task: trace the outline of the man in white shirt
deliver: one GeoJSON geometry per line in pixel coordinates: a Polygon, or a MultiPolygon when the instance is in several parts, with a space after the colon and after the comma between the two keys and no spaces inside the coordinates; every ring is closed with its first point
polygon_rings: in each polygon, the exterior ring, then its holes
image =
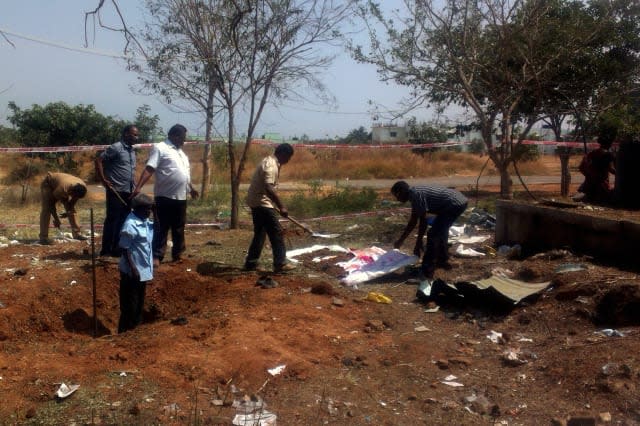
{"type": "Polygon", "coordinates": [[[172,247],[172,261],[179,261],[186,247],[184,233],[186,222],[187,198],[188,193],[194,199],[198,197],[198,193],[191,184],[189,159],[182,149],[186,138],[187,130],[182,124],[176,124],[168,131],[168,139],[153,146],[145,168],[133,192],[132,197],[138,194],[145,183],[155,174],[154,193],[156,212],[154,224],[153,249],[154,263],[158,264],[164,257],[166,250],[168,233],[171,229],[172,247]]]}

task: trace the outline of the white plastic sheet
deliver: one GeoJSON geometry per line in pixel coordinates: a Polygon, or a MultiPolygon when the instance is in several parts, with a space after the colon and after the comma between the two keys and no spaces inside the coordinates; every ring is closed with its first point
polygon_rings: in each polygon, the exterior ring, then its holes
{"type": "Polygon", "coordinates": [[[342,281],[345,285],[353,286],[387,274],[405,266],[414,264],[419,258],[414,255],[408,255],[396,249],[386,252],[382,249],[375,247],[369,249],[377,249],[374,254],[371,250],[368,258],[362,256],[358,256],[356,261],[349,262],[343,266],[349,273],[342,281]]]}
{"type": "Polygon", "coordinates": [[[478,251],[473,249],[474,248],[465,248],[463,244],[460,244],[456,247],[455,252],[456,256],[461,257],[483,257],[486,255],[483,253],[478,251]]]}

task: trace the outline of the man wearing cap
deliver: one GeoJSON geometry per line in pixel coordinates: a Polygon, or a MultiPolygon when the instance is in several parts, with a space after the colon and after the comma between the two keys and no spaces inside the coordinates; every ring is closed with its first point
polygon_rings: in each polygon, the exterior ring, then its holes
{"type": "Polygon", "coordinates": [[[50,219],[53,215],[53,223],[55,228],[60,228],[61,222],[56,210],[56,203],[61,202],[65,209],[65,214],[68,218],[72,231],[73,238],[79,240],[86,240],[87,238],[81,234],[77,219],[75,207],[77,201],[85,196],[87,191],[87,186],[83,180],[70,174],[49,172],[41,184],[41,204],[39,240],[41,244],[49,244],[52,242],[48,239],[50,219]]]}
{"type": "Polygon", "coordinates": [[[126,218],[120,233],[119,242],[122,253],[119,264],[120,276],[120,285],[119,296],[121,313],[118,328],[118,334],[133,329],[141,323],[146,287],[147,283],[153,278],[153,257],[152,253],[153,229],[153,224],[149,219],[153,206],[153,199],[145,194],[138,194],[131,200],[132,211],[126,218]]]}

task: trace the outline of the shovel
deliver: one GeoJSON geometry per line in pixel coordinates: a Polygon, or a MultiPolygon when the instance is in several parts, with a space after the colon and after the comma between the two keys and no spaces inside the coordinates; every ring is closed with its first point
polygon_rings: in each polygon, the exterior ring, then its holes
{"type": "Polygon", "coordinates": [[[324,234],[315,232],[310,228],[306,225],[303,224],[297,220],[290,216],[287,216],[287,219],[307,232],[313,237],[320,238],[335,238],[339,236],[341,234],[324,234]]]}

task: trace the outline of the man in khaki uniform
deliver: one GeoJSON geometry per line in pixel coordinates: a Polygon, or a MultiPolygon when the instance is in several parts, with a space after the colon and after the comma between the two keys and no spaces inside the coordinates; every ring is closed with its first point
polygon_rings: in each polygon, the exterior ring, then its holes
{"type": "Polygon", "coordinates": [[[288,217],[288,212],[278,195],[276,190],[281,166],[289,162],[294,152],[292,145],[284,143],[277,146],[273,155],[265,157],[257,167],[252,177],[248,191],[247,204],[251,209],[254,229],[254,234],[244,266],[244,270],[256,270],[262,250],[267,235],[271,244],[273,255],[273,269],[276,273],[285,272],[294,268],[292,264],[286,262],[286,250],[281,227],[278,220],[278,213],[284,217],[288,217]]]}
{"type": "Polygon", "coordinates": [[[53,173],[49,172],[41,184],[41,201],[40,230],[39,239],[41,244],[49,244],[48,234],[50,219],[53,215],[53,223],[56,228],[59,228],[61,224],[56,209],[56,203],[61,202],[65,209],[65,213],[69,220],[71,226],[73,238],[80,240],[88,239],[80,233],[80,228],[77,222],[75,207],[77,201],[85,196],[87,191],[87,187],[84,181],[77,177],[63,173],[53,173]]]}

